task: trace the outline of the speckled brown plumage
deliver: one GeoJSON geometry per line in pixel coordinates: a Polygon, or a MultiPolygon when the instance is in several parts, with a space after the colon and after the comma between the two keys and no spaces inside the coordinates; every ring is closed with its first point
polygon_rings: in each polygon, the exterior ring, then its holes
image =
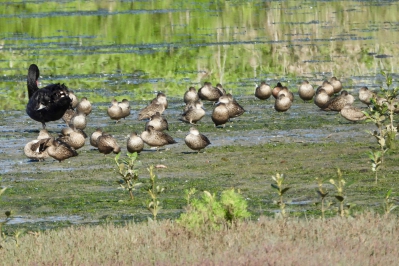
{"type": "Polygon", "coordinates": [[[128,152],[132,153],[135,152],[139,153],[143,150],[144,146],[144,143],[140,136],[138,136],[136,132],[132,132],[128,138],[127,141],[127,148],[128,152]]]}
{"type": "Polygon", "coordinates": [[[176,141],[169,135],[161,131],[159,131],[155,130],[153,126],[148,126],[148,128],[144,131],[142,133],[140,137],[146,144],[152,147],[156,147],[158,148],[167,145],[176,143],[176,141]]]}
{"type": "Polygon", "coordinates": [[[265,100],[269,98],[272,94],[272,90],[270,86],[265,82],[261,82],[261,84],[260,85],[256,87],[255,92],[255,97],[256,97],[261,100],[265,100]]]}
{"type": "Polygon", "coordinates": [[[198,151],[198,152],[206,147],[211,144],[211,143],[207,137],[199,132],[195,127],[191,127],[189,133],[185,138],[185,142],[186,144],[190,149],[198,151]]]}
{"type": "Polygon", "coordinates": [[[121,150],[120,146],[119,146],[114,137],[104,132],[103,131],[102,135],[97,138],[97,144],[99,152],[105,154],[105,155],[110,153],[112,152],[116,154],[120,152],[121,150]]]}

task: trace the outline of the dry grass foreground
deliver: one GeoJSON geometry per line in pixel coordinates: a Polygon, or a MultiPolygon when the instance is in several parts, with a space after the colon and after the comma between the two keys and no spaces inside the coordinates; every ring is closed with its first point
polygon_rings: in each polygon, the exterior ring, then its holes
{"type": "Polygon", "coordinates": [[[124,226],[107,225],[95,226],[78,226],[57,230],[26,234],[20,237],[18,248],[13,241],[7,242],[0,251],[1,265],[399,265],[399,225],[395,216],[385,217],[368,212],[355,217],[345,218],[334,217],[324,221],[320,219],[303,219],[289,218],[284,220],[262,217],[257,221],[243,222],[233,229],[208,232],[190,233],[172,221],[150,222],[137,224],[131,223],[124,226]]]}

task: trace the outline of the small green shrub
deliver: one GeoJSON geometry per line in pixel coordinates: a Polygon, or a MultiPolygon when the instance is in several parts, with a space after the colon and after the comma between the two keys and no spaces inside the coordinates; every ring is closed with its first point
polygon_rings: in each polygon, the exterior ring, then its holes
{"type": "Polygon", "coordinates": [[[158,201],[159,195],[163,192],[164,192],[165,188],[158,185],[157,184],[157,177],[154,172],[154,168],[152,164],[147,170],[149,171],[150,177],[150,182],[151,184],[148,190],[148,193],[151,199],[147,202],[147,209],[151,212],[153,216],[153,220],[155,221],[158,213],[161,208],[160,203],[159,199],[158,201]]]}
{"type": "Polygon", "coordinates": [[[217,200],[216,195],[204,190],[202,197],[197,199],[192,199],[190,203],[190,198],[195,192],[195,190],[186,191],[188,203],[185,213],[181,215],[177,222],[184,227],[190,230],[206,229],[207,230],[219,230],[224,227],[231,227],[232,225],[236,225],[237,221],[241,220],[250,216],[251,215],[247,210],[247,204],[243,196],[233,189],[223,191],[219,201],[217,200]]]}
{"type": "Polygon", "coordinates": [[[136,167],[138,163],[136,160],[138,155],[137,156],[137,152],[131,153],[127,152],[128,159],[120,159],[120,153],[117,154],[114,159],[117,166],[119,175],[123,178],[118,181],[118,182],[122,189],[130,191],[129,192],[130,198],[134,199],[133,191],[134,191],[136,187],[140,186],[142,183],[138,181],[138,171],[136,167]]]}
{"type": "Polygon", "coordinates": [[[279,196],[279,201],[276,203],[278,204],[280,208],[280,212],[277,216],[281,216],[281,218],[286,218],[285,203],[283,199],[283,195],[291,188],[289,187],[285,187],[283,188],[284,175],[282,174],[276,173],[276,175],[274,176],[272,176],[272,178],[275,182],[275,184],[271,184],[272,188],[276,189],[279,196]]]}

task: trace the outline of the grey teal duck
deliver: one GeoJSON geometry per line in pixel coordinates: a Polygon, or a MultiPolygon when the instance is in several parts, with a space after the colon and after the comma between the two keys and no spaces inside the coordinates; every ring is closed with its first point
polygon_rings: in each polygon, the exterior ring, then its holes
{"type": "Polygon", "coordinates": [[[325,108],[321,108],[325,111],[337,111],[339,112],[347,103],[352,104],[354,101],[354,97],[351,95],[345,90],[343,90],[340,95],[329,100],[325,108]]]}
{"type": "Polygon", "coordinates": [[[93,146],[97,148],[98,147],[97,143],[98,137],[102,135],[103,132],[101,128],[97,128],[96,131],[94,131],[91,135],[90,140],[90,144],[93,146]]]}
{"type": "Polygon", "coordinates": [[[85,129],[87,125],[87,121],[86,114],[78,110],[76,114],[71,118],[69,125],[72,128],[81,129],[81,130],[85,129]]]}
{"type": "Polygon", "coordinates": [[[352,104],[346,104],[340,111],[341,116],[348,120],[353,122],[357,121],[364,120],[367,118],[365,114],[364,114],[362,110],[356,107],[352,106],[352,104]]]}
{"type": "Polygon", "coordinates": [[[322,84],[322,87],[330,97],[333,95],[334,95],[334,88],[331,84],[331,83],[326,80],[324,80],[322,84]]]}
{"type": "Polygon", "coordinates": [[[229,121],[230,117],[228,107],[227,109],[227,104],[222,102],[217,102],[212,114],[211,118],[214,123],[215,127],[221,125],[225,128],[225,124],[229,121]]]}
{"type": "Polygon", "coordinates": [[[97,144],[99,152],[104,154],[104,155],[108,154],[112,152],[116,154],[120,153],[121,152],[121,148],[120,147],[116,141],[114,137],[104,132],[97,138],[97,144]]]}
{"type": "Polygon", "coordinates": [[[49,139],[42,140],[45,141],[43,145],[46,150],[51,157],[59,161],[60,162],[71,157],[77,156],[78,154],[75,150],[67,144],[61,141],[54,138],[49,138],[49,139]]]}
{"type": "Polygon", "coordinates": [[[148,126],[146,130],[142,132],[140,137],[146,144],[152,147],[156,147],[157,149],[162,146],[176,143],[176,141],[169,135],[161,131],[159,131],[155,130],[153,126],[148,126]]]}
{"type": "Polygon", "coordinates": [[[140,111],[138,116],[138,120],[141,120],[148,119],[157,112],[161,114],[164,112],[168,105],[167,99],[165,94],[161,92],[157,94],[157,97],[152,100],[151,103],[140,111]]]}
{"type": "Polygon", "coordinates": [[[132,132],[128,138],[127,141],[127,148],[128,152],[132,153],[135,152],[139,153],[143,150],[144,146],[144,143],[140,136],[138,136],[136,132],[132,132]]]}
{"type": "Polygon", "coordinates": [[[167,120],[158,112],[155,113],[155,114],[151,116],[150,120],[148,121],[147,122],[145,126],[146,130],[148,127],[149,126],[153,126],[155,130],[159,131],[168,130],[169,130],[167,120]]]}
{"type": "Polygon", "coordinates": [[[265,100],[269,98],[272,94],[272,90],[270,86],[265,82],[261,82],[261,84],[260,85],[256,87],[255,92],[255,97],[256,97],[261,100],[265,100]]]}
{"type": "Polygon", "coordinates": [[[205,116],[205,111],[203,108],[203,103],[200,101],[194,103],[193,107],[184,112],[181,117],[180,120],[187,123],[194,124],[200,120],[205,116]]]}
{"type": "Polygon", "coordinates": [[[115,99],[114,98],[111,102],[111,105],[108,107],[107,112],[108,116],[113,120],[116,120],[116,124],[123,116],[123,112],[122,109],[119,105],[117,100],[115,99]]]}
{"type": "Polygon", "coordinates": [[[85,145],[85,141],[87,137],[86,133],[83,130],[69,127],[70,128],[64,128],[62,131],[62,136],[61,136],[56,140],[59,140],[67,144],[76,150],[84,146],[85,145]]]}
{"type": "Polygon", "coordinates": [[[77,111],[78,111],[85,114],[87,116],[91,113],[92,109],[92,106],[89,100],[85,97],[83,97],[77,105],[76,107],[77,111]]]}
{"type": "Polygon", "coordinates": [[[302,100],[307,101],[312,100],[315,94],[315,91],[312,85],[306,80],[302,82],[302,83],[299,87],[298,92],[299,96],[302,100]]]}
{"type": "Polygon", "coordinates": [[[291,106],[292,104],[292,102],[288,96],[287,96],[283,93],[281,93],[275,101],[275,103],[274,107],[276,111],[280,112],[284,112],[288,110],[291,106]]]}
{"type": "Polygon", "coordinates": [[[330,97],[322,86],[320,86],[316,91],[316,96],[315,94],[314,101],[315,105],[322,109],[326,108],[328,103],[330,99],[330,97]]]}
{"type": "Polygon", "coordinates": [[[44,147],[45,140],[49,138],[51,138],[51,136],[46,129],[41,129],[37,138],[37,139],[31,141],[26,144],[24,148],[24,153],[28,158],[41,161],[49,157],[48,153],[44,147]]]}
{"type": "Polygon", "coordinates": [[[339,81],[336,77],[332,77],[330,80],[330,84],[332,85],[334,90],[334,94],[337,93],[341,92],[342,88],[342,84],[340,80],[339,81]]]}
{"type": "Polygon", "coordinates": [[[273,97],[276,99],[277,99],[279,91],[281,90],[283,86],[282,85],[279,81],[276,86],[273,88],[272,93],[273,97]]]}
{"type": "Polygon", "coordinates": [[[219,97],[223,95],[223,93],[219,88],[213,87],[211,83],[209,82],[205,82],[203,86],[199,89],[198,94],[198,95],[201,100],[212,101],[216,102],[219,98],[219,97]]]}
{"type": "Polygon", "coordinates": [[[374,92],[369,90],[368,87],[361,87],[359,91],[359,99],[360,101],[368,106],[371,104],[371,99],[373,98],[377,99],[377,94],[374,92]]]}
{"type": "Polygon", "coordinates": [[[191,127],[189,131],[189,133],[185,138],[185,142],[188,147],[193,150],[195,150],[199,152],[210,144],[211,144],[208,138],[204,135],[199,132],[195,127],[191,127]]]}
{"type": "Polygon", "coordinates": [[[123,99],[122,102],[118,103],[119,106],[122,110],[122,117],[120,118],[124,118],[130,115],[130,113],[131,109],[129,101],[127,99],[123,99]]]}
{"type": "Polygon", "coordinates": [[[186,104],[193,102],[195,102],[199,100],[199,97],[197,92],[195,88],[193,87],[189,87],[189,88],[185,93],[183,99],[186,104]]]}

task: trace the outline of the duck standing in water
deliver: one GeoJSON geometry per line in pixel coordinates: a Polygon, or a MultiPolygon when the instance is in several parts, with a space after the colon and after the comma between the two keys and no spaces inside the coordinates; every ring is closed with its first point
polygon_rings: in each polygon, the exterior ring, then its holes
{"type": "Polygon", "coordinates": [[[29,67],[27,79],[27,84],[29,101],[26,108],[26,112],[32,119],[36,121],[41,122],[44,129],[46,128],[46,122],[58,120],[62,118],[67,109],[71,108],[71,100],[69,96],[69,92],[67,87],[63,84],[50,84],[40,90],[37,85],[40,72],[38,67],[34,63],[29,67]]]}
{"type": "Polygon", "coordinates": [[[199,132],[195,127],[191,127],[189,133],[185,138],[185,142],[186,144],[190,149],[198,151],[198,154],[202,148],[203,149],[209,145],[210,144],[211,144],[208,138],[204,135],[199,132]]]}

